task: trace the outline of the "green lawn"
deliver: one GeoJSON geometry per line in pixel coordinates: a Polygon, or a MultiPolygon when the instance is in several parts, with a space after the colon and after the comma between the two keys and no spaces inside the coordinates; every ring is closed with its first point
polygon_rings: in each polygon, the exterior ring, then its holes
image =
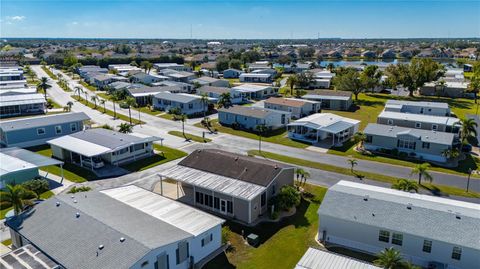
{"type": "MultiPolygon", "coordinates": [[[[392,184],[398,180],[398,178],[393,177],[381,174],[359,171],[354,171],[353,175],[348,164],[338,164],[344,166],[337,166],[310,161],[278,154],[263,151],[260,153],[256,150],[250,150],[247,154],[254,156],[262,156],[266,158],[275,160],[300,166],[308,167],[321,170],[352,176],[361,176],[368,179],[392,184]]],[[[474,192],[467,192],[463,189],[449,186],[434,184],[423,182],[421,187],[425,189],[441,193],[452,195],[477,198],[480,198],[480,193],[474,192]]]]}
{"type": "MultiPolygon", "coordinates": [[[[89,170],[70,163],[65,163],[63,166],[64,179],[65,178],[70,181],[78,183],[97,179],[97,177],[94,173],[89,170]]],[[[29,150],[48,157],[52,157],[52,152],[50,147],[46,145],[41,146],[33,147],[27,149],[29,150]]],[[[42,168],[42,170],[55,175],[61,176],[61,168],[57,166],[50,166],[42,168]]]]}
{"type": "Polygon", "coordinates": [[[54,80],[58,80],[58,77],[54,74],[45,66],[41,66],[42,70],[46,73],[47,73],[47,74],[50,78],[54,80]]]}
{"type": "MultiPolygon", "coordinates": [[[[102,105],[100,105],[97,101],[97,104],[96,109],[94,104],[95,103],[93,103],[89,101],[85,102],[85,99],[82,97],[79,98],[78,95],[76,95],[72,97],[84,105],[85,105],[93,109],[95,109],[101,112],[104,113],[104,109],[102,105]]],[[[117,118],[124,121],[129,122],[129,116],[121,114],[117,112],[116,115],[117,118]]],[[[135,114],[133,110],[132,112],[132,123],[135,124],[145,124],[145,122],[141,121],[138,120],[135,116],[135,114]]],[[[108,109],[106,109],[105,113],[113,117],[114,116],[114,112],[108,109]]]]}
{"type": "Polygon", "coordinates": [[[5,240],[1,242],[3,245],[8,247],[9,246],[12,244],[12,240],[10,239],[6,239],[8,240],[5,240]]]}
{"type": "MultiPolygon", "coordinates": [[[[266,134],[262,137],[262,141],[274,143],[292,147],[301,148],[305,148],[311,145],[310,144],[294,141],[288,138],[287,133],[285,129],[279,129],[266,134]]],[[[226,133],[247,138],[258,140],[259,136],[255,133],[241,130],[236,130],[226,126],[222,126],[216,119],[210,121],[212,125],[212,129],[216,129],[219,133],[226,133]]],[[[194,125],[201,128],[205,127],[201,123],[200,122],[194,125]]]]}
{"type": "Polygon", "coordinates": [[[98,89],[94,86],[90,85],[84,81],[82,80],[80,80],[79,83],[83,86],[91,91],[95,92],[98,89]]]}
{"type": "Polygon", "coordinates": [[[207,269],[228,268],[249,269],[271,269],[294,268],[296,264],[304,254],[308,247],[317,245],[314,239],[318,228],[318,216],[317,211],[324,196],[327,189],[322,187],[307,184],[304,189],[311,194],[311,198],[304,198],[298,207],[296,214],[277,223],[262,223],[254,227],[246,227],[230,221],[225,222],[232,232],[229,238],[234,250],[218,256],[204,267],[207,269]],[[245,244],[241,234],[242,229],[245,235],[252,233],[259,235],[261,244],[255,248],[245,244]]]}
{"type": "Polygon", "coordinates": [[[150,157],[133,162],[122,166],[122,168],[126,169],[132,172],[141,171],[157,166],[164,163],[172,161],[176,159],[184,157],[188,155],[187,153],[179,150],[164,146],[159,146],[161,145],[154,144],[154,149],[160,153],[154,155],[150,157]]]}
{"type": "MultiPolygon", "coordinates": [[[[41,194],[39,198],[45,200],[55,195],[54,194],[52,191],[49,190],[41,194]]],[[[7,208],[0,210],[0,219],[4,219],[6,214],[11,210],[14,208],[12,207],[8,207],[10,208],[7,208]]]]}
{"type": "Polygon", "coordinates": [[[185,137],[181,131],[170,131],[167,133],[178,137],[179,137],[191,140],[197,142],[204,143],[211,142],[212,140],[208,138],[205,138],[187,133],[185,133],[185,137]]]}

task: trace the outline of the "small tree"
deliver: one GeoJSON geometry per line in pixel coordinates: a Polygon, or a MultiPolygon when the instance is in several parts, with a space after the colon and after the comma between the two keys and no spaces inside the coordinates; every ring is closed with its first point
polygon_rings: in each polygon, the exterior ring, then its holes
{"type": "Polygon", "coordinates": [[[5,209],[3,208],[13,207],[15,216],[19,215],[23,211],[26,206],[33,204],[33,200],[37,198],[35,192],[28,190],[21,185],[12,185],[8,184],[5,190],[0,191],[0,208],[5,209]]]}
{"type": "Polygon", "coordinates": [[[125,103],[128,107],[129,115],[129,119],[130,125],[132,125],[131,108],[131,107],[135,107],[137,105],[136,100],[134,97],[130,97],[130,96],[126,98],[125,103]]]}
{"type": "Polygon", "coordinates": [[[122,133],[126,133],[124,134],[131,133],[132,133],[133,129],[133,126],[130,124],[126,123],[122,123],[117,127],[119,128],[119,132],[122,133]]]}
{"type": "Polygon", "coordinates": [[[77,86],[74,88],[74,93],[78,94],[78,101],[80,101],[80,96],[82,92],[83,94],[83,89],[81,87],[77,86]]]}
{"type": "Polygon", "coordinates": [[[90,100],[94,103],[94,109],[98,108],[97,107],[97,102],[99,99],[96,95],[92,95],[94,96],[91,96],[90,100]]]}
{"type": "Polygon", "coordinates": [[[411,174],[417,174],[418,176],[418,184],[421,185],[421,181],[423,177],[424,178],[430,181],[430,182],[433,181],[433,177],[430,175],[428,171],[431,166],[429,163],[421,163],[423,164],[418,164],[412,169],[411,174]]]}
{"type": "Polygon", "coordinates": [[[281,188],[281,189],[279,193],[275,198],[276,203],[279,210],[283,210],[286,211],[293,207],[297,206],[301,203],[301,198],[300,194],[295,188],[291,186],[286,185],[281,188]]]}
{"type": "Polygon", "coordinates": [[[44,93],[44,97],[46,101],[47,99],[47,89],[51,88],[52,87],[49,83],[48,85],[48,78],[46,77],[42,77],[40,81],[40,82],[37,87],[42,90],[43,90],[44,93]]]}
{"type": "Polygon", "coordinates": [[[354,143],[357,144],[356,150],[362,149],[364,148],[364,144],[367,138],[367,136],[362,132],[356,132],[353,137],[354,143]]]}
{"type": "Polygon", "coordinates": [[[103,113],[106,113],[106,103],[104,99],[100,99],[99,101],[100,105],[103,105],[103,113]]]}
{"type": "Polygon", "coordinates": [[[68,111],[71,111],[71,109],[74,104],[72,101],[68,101],[67,103],[68,111]]]}
{"type": "Polygon", "coordinates": [[[21,184],[25,189],[32,191],[38,196],[36,197],[40,197],[41,194],[49,190],[50,189],[48,181],[45,179],[32,179],[34,180],[29,180],[21,184]]]}
{"type": "Polygon", "coordinates": [[[202,93],[201,96],[201,100],[203,108],[204,119],[206,118],[207,108],[207,106],[209,102],[208,94],[206,93],[202,93]]]}
{"type": "Polygon", "coordinates": [[[413,191],[418,192],[418,186],[416,182],[411,180],[402,179],[398,179],[397,182],[392,185],[392,188],[395,189],[404,191],[409,192],[413,191]]]}
{"type": "Polygon", "coordinates": [[[296,179],[298,183],[297,184],[299,185],[301,181],[300,181],[303,176],[303,175],[305,172],[305,170],[301,168],[297,168],[295,171],[296,175],[296,179]]]}
{"type": "Polygon", "coordinates": [[[374,264],[381,267],[385,269],[396,269],[400,267],[402,263],[402,260],[401,253],[397,250],[391,247],[383,250],[377,255],[377,259],[374,262],[374,264]]]}
{"type": "Polygon", "coordinates": [[[232,105],[232,101],[231,94],[227,92],[228,93],[222,93],[219,98],[218,105],[219,108],[226,107],[224,108],[228,108],[232,105]]]}
{"type": "Polygon", "coordinates": [[[450,160],[457,158],[460,156],[460,151],[456,148],[452,148],[454,149],[447,149],[442,152],[442,156],[443,156],[450,160]]]}
{"type": "Polygon", "coordinates": [[[293,95],[293,93],[295,86],[297,83],[297,77],[294,75],[290,75],[287,79],[286,84],[289,86],[290,90],[290,94],[293,95]]]}
{"type": "Polygon", "coordinates": [[[351,173],[354,174],[354,166],[358,165],[358,163],[356,159],[349,159],[346,161],[350,164],[351,168],[351,173]]]}
{"type": "Polygon", "coordinates": [[[460,127],[460,139],[463,144],[469,143],[468,142],[469,138],[477,136],[477,132],[476,130],[477,124],[474,119],[468,118],[465,119],[461,119],[459,123],[460,127]]]}

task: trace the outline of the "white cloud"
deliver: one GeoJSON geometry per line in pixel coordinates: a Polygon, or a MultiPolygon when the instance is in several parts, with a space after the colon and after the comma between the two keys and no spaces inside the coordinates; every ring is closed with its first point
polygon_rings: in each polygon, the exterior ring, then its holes
{"type": "Polygon", "coordinates": [[[22,21],[26,18],[25,16],[21,16],[17,15],[18,16],[7,16],[6,19],[10,21],[22,21]]]}

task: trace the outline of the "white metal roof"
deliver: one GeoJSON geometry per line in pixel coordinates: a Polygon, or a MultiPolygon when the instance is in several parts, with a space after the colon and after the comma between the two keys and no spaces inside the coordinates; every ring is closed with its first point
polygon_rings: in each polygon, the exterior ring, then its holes
{"type": "Polygon", "coordinates": [[[253,92],[262,91],[266,89],[270,88],[270,86],[265,86],[250,84],[244,84],[231,88],[234,90],[240,92],[253,92]]]}
{"type": "Polygon", "coordinates": [[[246,200],[250,200],[256,197],[266,190],[266,188],[262,186],[247,182],[211,173],[210,173],[180,165],[176,165],[158,174],[161,176],[203,188],[204,188],[246,200]]]}
{"type": "Polygon", "coordinates": [[[378,117],[381,118],[393,119],[409,121],[421,122],[439,124],[443,124],[451,126],[461,121],[457,118],[451,117],[438,116],[421,114],[407,113],[388,111],[382,111],[378,117]]]}
{"type": "Polygon", "coordinates": [[[301,97],[304,99],[308,99],[323,100],[323,99],[330,100],[336,100],[347,101],[352,97],[346,96],[339,96],[331,95],[313,94],[307,94],[301,97]]]}
{"type": "Polygon", "coordinates": [[[331,113],[318,113],[302,118],[289,124],[289,126],[305,126],[309,128],[315,129],[332,133],[338,133],[342,131],[360,123],[360,121],[344,117],[339,116],[331,113]]]}
{"type": "Polygon", "coordinates": [[[196,236],[218,225],[222,224],[224,220],[189,206],[154,193],[133,185],[126,186],[100,191],[114,199],[115,199],[147,214],[196,236]]]}
{"type": "Polygon", "coordinates": [[[45,103],[46,101],[43,95],[42,94],[38,94],[34,93],[36,94],[30,94],[0,95],[0,107],[3,107],[15,105],[34,104],[41,103],[45,103]]]}
{"type": "Polygon", "coordinates": [[[68,135],[64,136],[51,140],[47,141],[48,144],[60,147],[65,149],[69,151],[77,153],[86,157],[91,157],[103,154],[111,151],[111,149],[91,142],[80,139],[68,135]]]}
{"type": "Polygon", "coordinates": [[[371,264],[338,254],[312,248],[309,248],[298,263],[294,269],[378,269],[381,267],[377,267],[371,264]]]}
{"type": "Polygon", "coordinates": [[[38,168],[46,166],[63,164],[63,162],[42,155],[20,148],[14,147],[6,148],[0,149],[0,177],[10,173],[29,169],[34,168],[38,168]]]}

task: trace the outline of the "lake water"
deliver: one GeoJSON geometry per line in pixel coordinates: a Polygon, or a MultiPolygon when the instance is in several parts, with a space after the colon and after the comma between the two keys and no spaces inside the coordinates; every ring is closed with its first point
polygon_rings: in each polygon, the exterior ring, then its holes
{"type": "MultiPolygon", "coordinates": [[[[405,63],[409,63],[411,61],[407,59],[382,59],[360,60],[342,60],[338,59],[340,60],[331,60],[321,61],[320,64],[322,67],[326,67],[328,64],[332,63],[336,66],[348,66],[371,65],[377,65],[380,67],[385,67],[391,64],[405,63]]],[[[438,59],[440,60],[435,60],[437,61],[447,66],[453,65],[452,66],[452,67],[456,67],[457,65],[455,59],[438,59]]]]}

